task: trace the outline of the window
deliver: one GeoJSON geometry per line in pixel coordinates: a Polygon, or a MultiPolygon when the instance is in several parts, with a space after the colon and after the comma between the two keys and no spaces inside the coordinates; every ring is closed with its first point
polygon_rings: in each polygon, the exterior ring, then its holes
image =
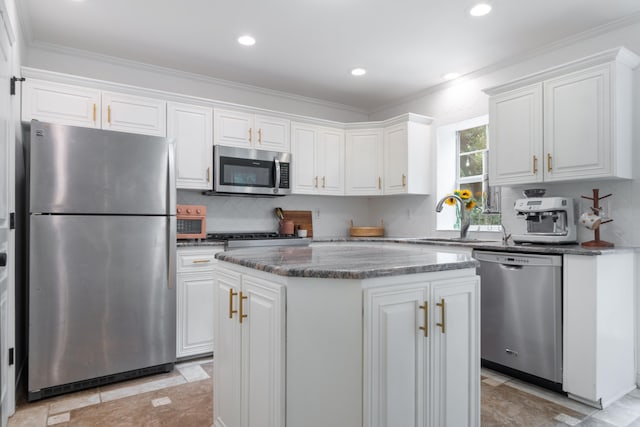
{"type": "MultiPolygon", "coordinates": [[[[469,190],[476,206],[470,211],[471,225],[500,225],[501,216],[497,214],[485,214],[490,208],[488,195],[491,193],[488,184],[488,157],[487,124],[459,130],[456,132],[457,152],[457,188],[461,190],[469,190]]],[[[455,228],[459,228],[459,224],[455,228]]]]}
{"type": "MultiPolygon", "coordinates": [[[[470,191],[477,206],[471,211],[471,230],[480,231],[500,231],[499,225],[501,221],[499,206],[500,197],[499,188],[488,188],[488,164],[490,144],[488,140],[488,115],[475,118],[437,128],[437,197],[436,201],[457,189],[470,191]]],[[[460,224],[457,208],[447,206],[441,213],[436,214],[436,230],[460,230],[460,224]]]]}

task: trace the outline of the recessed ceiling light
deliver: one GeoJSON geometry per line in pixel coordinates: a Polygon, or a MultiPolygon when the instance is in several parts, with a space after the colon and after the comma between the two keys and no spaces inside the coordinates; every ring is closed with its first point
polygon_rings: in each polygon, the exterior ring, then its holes
{"type": "Polygon", "coordinates": [[[245,46],[251,46],[255,44],[256,42],[255,38],[251,37],[253,36],[246,35],[238,38],[238,43],[245,46]]]}
{"type": "Polygon", "coordinates": [[[479,3],[471,8],[469,12],[471,16],[477,16],[475,17],[483,16],[487,14],[491,11],[492,7],[488,4],[484,3],[479,3]]]}
{"type": "Polygon", "coordinates": [[[354,76],[361,76],[366,74],[366,70],[363,68],[355,68],[351,70],[351,74],[354,76]]]}
{"type": "Polygon", "coordinates": [[[457,78],[461,76],[459,75],[461,74],[452,72],[453,73],[448,73],[443,76],[444,79],[447,80],[452,80],[457,78]]]}

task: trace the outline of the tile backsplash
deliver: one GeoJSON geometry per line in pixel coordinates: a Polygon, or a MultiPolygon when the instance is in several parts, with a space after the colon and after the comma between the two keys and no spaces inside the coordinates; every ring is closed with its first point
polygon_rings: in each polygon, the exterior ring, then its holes
{"type": "Polygon", "coordinates": [[[349,220],[359,223],[367,222],[369,214],[367,198],[353,197],[319,196],[292,195],[283,197],[225,196],[220,195],[212,196],[205,196],[196,191],[179,190],[177,196],[178,204],[199,204],[207,206],[207,231],[211,232],[256,231],[278,231],[278,221],[274,213],[275,207],[280,207],[286,210],[307,210],[312,211],[314,237],[349,236],[349,220]]]}

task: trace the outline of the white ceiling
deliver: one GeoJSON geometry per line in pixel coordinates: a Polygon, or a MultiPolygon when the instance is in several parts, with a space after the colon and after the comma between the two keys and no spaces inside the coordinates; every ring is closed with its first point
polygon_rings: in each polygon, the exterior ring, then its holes
{"type": "Polygon", "coordinates": [[[473,18],[466,13],[474,3],[470,0],[132,0],[17,0],[22,22],[28,42],[63,46],[321,99],[370,110],[442,83],[444,74],[452,71],[467,74],[559,40],[617,20],[640,19],[640,0],[490,0],[494,11],[485,17],[473,18]],[[246,32],[258,39],[254,47],[242,47],[235,41],[246,32]],[[365,77],[355,78],[348,73],[356,65],[369,70],[365,77]]]}

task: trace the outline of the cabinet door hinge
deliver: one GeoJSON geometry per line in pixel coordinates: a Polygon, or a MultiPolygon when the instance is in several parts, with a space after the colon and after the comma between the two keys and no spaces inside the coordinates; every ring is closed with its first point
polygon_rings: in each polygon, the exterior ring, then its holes
{"type": "Polygon", "coordinates": [[[14,348],[10,348],[9,351],[9,356],[8,365],[10,366],[14,364],[14,348]]]}
{"type": "Polygon", "coordinates": [[[15,212],[11,212],[9,215],[9,229],[15,229],[15,212]]]}
{"type": "Polygon", "coordinates": [[[10,95],[15,95],[16,93],[16,86],[15,84],[18,80],[18,82],[22,82],[26,79],[22,77],[20,78],[13,76],[10,79],[10,95]]]}

